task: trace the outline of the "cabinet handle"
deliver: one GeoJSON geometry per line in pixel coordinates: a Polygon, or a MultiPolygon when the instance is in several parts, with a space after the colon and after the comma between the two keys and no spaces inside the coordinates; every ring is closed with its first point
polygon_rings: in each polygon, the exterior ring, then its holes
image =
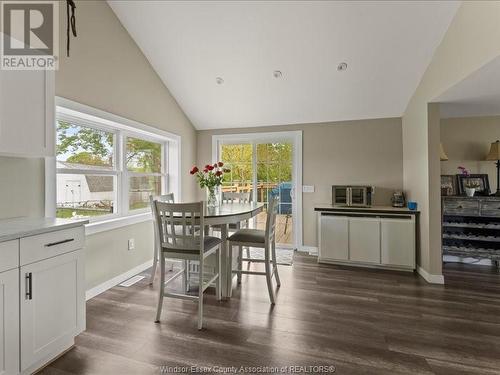
{"type": "Polygon", "coordinates": [[[32,300],[32,273],[30,272],[25,275],[26,287],[25,299],[30,300],[32,300]]]}
{"type": "Polygon", "coordinates": [[[45,247],[50,247],[66,243],[74,241],[74,240],[72,237],[71,239],[67,239],[51,243],[45,244],[45,247]]]}

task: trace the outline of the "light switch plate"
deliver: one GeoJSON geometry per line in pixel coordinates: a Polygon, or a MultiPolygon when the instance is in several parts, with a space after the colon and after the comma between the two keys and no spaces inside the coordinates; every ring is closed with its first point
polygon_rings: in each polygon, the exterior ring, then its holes
{"type": "Polygon", "coordinates": [[[128,248],[129,252],[130,250],[134,250],[135,248],[135,240],[132,238],[128,240],[128,248]]]}
{"type": "Polygon", "coordinates": [[[303,193],[314,193],[315,189],[314,185],[303,185],[303,190],[302,188],[303,193]]]}

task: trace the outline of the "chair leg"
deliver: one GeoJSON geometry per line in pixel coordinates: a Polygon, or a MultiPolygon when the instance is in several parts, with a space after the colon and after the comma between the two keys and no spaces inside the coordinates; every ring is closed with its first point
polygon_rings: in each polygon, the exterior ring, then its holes
{"type": "Polygon", "coordinates": [[[149,283],[151,286],[154,282],[157,267],[158,259],[158,250],[157,246],[154,246],[154,252],[153,263],[150,278],[149,283]]]}
{"type": "Polygon", "coordinates": [[[164,294],[165,282],[165,259],[163,254],[160,254],[160,281],[159,294],[157,310],[156,318],[155,323],[159,323],[161,315],[163,303],[164,294]]]}
{"type": "Polygon", "coordinates": [[[230,298],[232,294],[232,287],[233,273],[232,275],[233,267],[233,247],[231,243],[228,243],[228,267],[229,271],[227,276],[228,278],[228,284],[227,282],[228,288],[227,293],[230,298]]]}
{"type": "Polygon", "coordinates": [[[198,330],[201,330],[203,327],[203,266],[204,266],[203,262],[203,258],[201,256],[200,260],[199,279],[198,304],[198,330]]]}
{"type": "MultiPolygon", "coordinates": [[[[242,269],[242,259],[243,253],[242,248],[243,250],[242,246],[239,246],[238,249],[238,271],[241,271],[242,269]]],[[[237,276],[237,284],[241,284],[241,277],[242,277],[241,273],[238,273],[237,276]]]]}
{"type": "Polygon", "coordinates": [[[265,266],[266,278],[268,289],[270,300],[272,305],[276,304],[275,303],[275,300],[272,282],[271,276],[272,276],[271,266],[269,254],[270,252],[268,245],[265,249],[265,266]]]}
{"type": "Polygon", "coordinates": [[[183,262],[184,274],[184,292],[187,293],[189,292],[189,286],[190,282],[189,273],[190,275],[189,268],[190,264],[188,260],[184,260],[183,262]]]}
{"type": "Polygon", "coordinates": [[[279,277],[277,264],[276,253],[276,245],[275,241],[273,241],[271,246],[272,252],[272,258],[273,270],[275,277],[277,285],[277,287],[280,287],[281,285],[280,279],[279,277]]]}
{"type": "Polygon", "coordinates": [[[220,244],[216,252],[216,272],[218,276],[216,280],[216,298],[218,302],[222,299],[221,294],[221,247],[220,244]]]}

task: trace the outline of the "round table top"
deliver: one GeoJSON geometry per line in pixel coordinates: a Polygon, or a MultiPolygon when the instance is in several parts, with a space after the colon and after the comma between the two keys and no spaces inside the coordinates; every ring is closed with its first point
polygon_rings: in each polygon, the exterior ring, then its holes
{"type": "Polygon", "coordinates": [[[263,210],[264,206],[264,203],[258,202],[241,203],[237,202],[231,203],[222,203],[216,207],[209,207],[205,206],[205,210],[204,214],[205,218],[211,218],[228,217],[249,214],[254,214],[263,210]]]}

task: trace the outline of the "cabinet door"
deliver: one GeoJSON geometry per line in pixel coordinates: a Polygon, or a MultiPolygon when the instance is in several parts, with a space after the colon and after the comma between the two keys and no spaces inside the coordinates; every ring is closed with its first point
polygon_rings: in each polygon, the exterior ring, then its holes
{"type": "Polygon", "coordinates": [[[0,375],[19,374],[19,271],[17,268],[6,272],[0,273],[0,375]]]}
{"type": "Polygon", "coordinates": [[[84,328],[85,310],[85,300],[83,282],[83,250],[78,250],[21,267],[21,294],[21,370],[24,371],[34,365],[41,366],[72,344],[73,338],[84,328]]]}
{"type": "Polygon", "coordinates": [[[381,219],[381,250],[382,264],[400,266],[415,267],[415,221],[408,219],[381,219]]]}
{"type": "Polygon", "coordinates": [[[55,152],[54,146],[55,138],[54,101],[55,95],[54,86],[54,72],[36,71],[16,71],[0,70],[0,154],[27,156],[53,156],[55,152]]]}
{"type": "Polygon", "coordinates": [[[380,220],[375,218],[351,218],[349,221],[349,258],[351,261],[355,261],[367,263],[373,263],[380,264],[380,220]]]}
{"type": "Polygon", "coordinates": [[[320,246],[320,251],[319,255],[320,259],[343,260],[348,260],[348,238],[349,220],[347,217],[327,215],[321,215],[320,220],[321,231],[320,246]]]}

